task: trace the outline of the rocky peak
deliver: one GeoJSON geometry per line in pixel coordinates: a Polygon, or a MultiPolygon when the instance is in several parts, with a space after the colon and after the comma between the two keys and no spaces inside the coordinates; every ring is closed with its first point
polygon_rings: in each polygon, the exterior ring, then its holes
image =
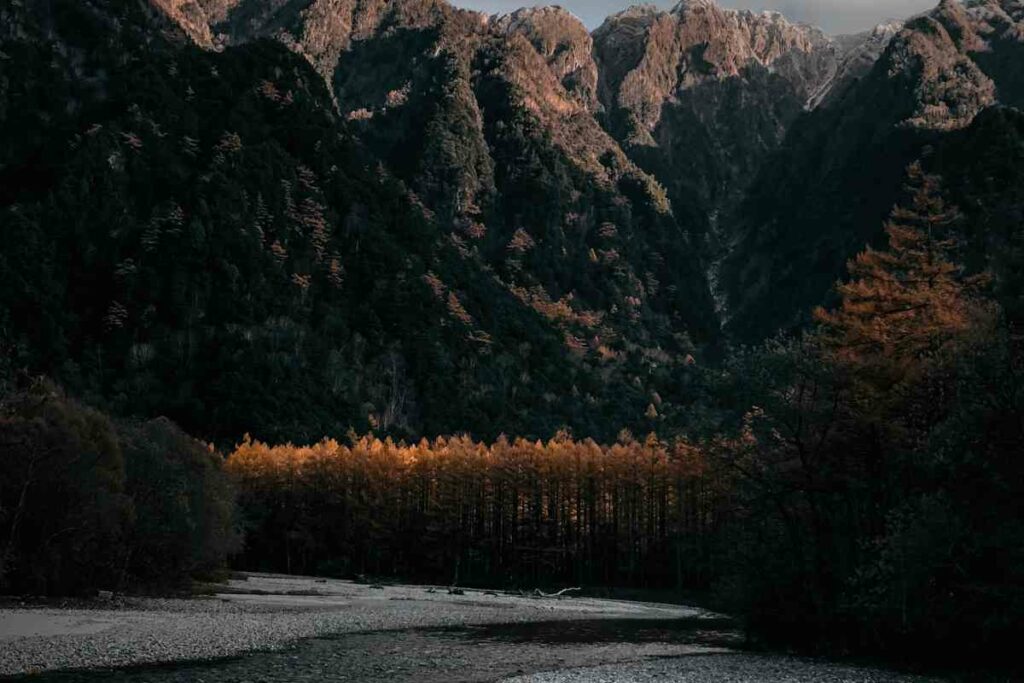
{"type": "Polygon", "coordinates": [[[459,32],[480,30],[487,24],[485,15],[456,9],[443,0],[150,0],[158,7],[179,23],[200,46],[209,48],[242,43],[264,37],[277,39],[304,56],[330,81],[338,57],[356,41],[366,39],[385,31],[459,25],[459,32]]]}
{"type": "Polygon", "coordinates": [[[978,32],[987,37],[1000,39],[1020,41],[1024,40],[1024,30],[1021,25],[1024,21],[1024,0],[971,0],[961,9],[975,25],[978,32]]]}
{"type": "Polygon", "coordinates": [[[794,50],[809,53],[826,45],[830,42],[819,29],[808,25],[791,23],[780,12],[766,11],[758,13],[747,10],[723,9],[710,0],[683,0],[671,12],[680,19],[680,36],[691,45],[708,43],[710,54],[705,52],[705,59],[719,68],[720,73],[734,75],[752,60],[766,66],[794,50]]]}
{"type": "Polygon", "coordinates": [[[810,92],[832,76],[835,46],[820,30],[809,26],[791,23],[778,13],[723,9],[710,0],[684,0],[669,11],[663,12],[652,6],[636,7],[612,16],[594,33],[595,49],[602,72],[601,98],[608,109],[620,108],[632,112],[640,129],[652,130],[659,122],[663,105],[679,93],[709,80],[720,80],[739,76],[746,69],[753,66],[772,69],[785,60],[790,62],[780,68],[809,83],[800,86],[810,92]]]}
{"type": "Polygon", "coordinates": [[[806,109],[813,109],[823,106],[828,106],[852,85],[868,74],[878,61],[892,40],[903,29],[903,22],[891,21],[877,25],[873,30],[857,34],[838,36],[833,39],[841,56],[833,78],[822,83],[819,87],[808,99],[806,109]]]}
{"type": "Polygon", "coordinates": [[[913,109],[901,124],[906,127],[927,130],[955,130],[969,125],[980,111],[1000,101],[1019,101],[1021,85],[1014,69],[1008,69],[1004,61],[990,59],[997,43],[1011,43],[1019,47],[1024,40],[1024,4],[1018,0],[973,0],[964,4],[953,0],[943,0],[935,10],[911,19],[893,40],[883,60],[886,78],[904,81],[913,95],[913,109]]]}
{"type": "MultiPolygon", "coordinates": [[[[214,44],[211,28],[211,19],[219,8],[212,7],[212,2],[198,2],[194,0],[151,0],[152,4],[183,30],[190,39],[198,45],[205,48],[212,48],[214,44]]],[[[238,0],[228,0],[222,4],[226,5],[230,2],[238,0]]]]}
{"type": "Polygon", "coordinates": [[[545,61],[548,68],[567,90],[590,108],[597,106],[598,69],[593,57],[593,39],[583,23],[572,13],[559,6],[521,9],[513,13],[499,17],[492,23],[494,30],[509,36],[518,34],[524,37],[545,61]]]}

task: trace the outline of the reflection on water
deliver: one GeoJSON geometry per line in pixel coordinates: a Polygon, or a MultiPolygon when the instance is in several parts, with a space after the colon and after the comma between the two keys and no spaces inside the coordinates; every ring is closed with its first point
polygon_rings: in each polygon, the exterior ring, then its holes
{"type": "Polygon", "coordinates": [[[650,643],[657,642],[698,644],[737,647],[743,642],[734,620],[723,618],[688,618],[667,620],[659,619],[622,619],[618,620],[598,619],[561,622],[517,623],[468,627],[462,630],[469,639],[479,641],[499,641],[513,643],[540,643],[552,645],[567,644],[625,643],[650,643]]]}

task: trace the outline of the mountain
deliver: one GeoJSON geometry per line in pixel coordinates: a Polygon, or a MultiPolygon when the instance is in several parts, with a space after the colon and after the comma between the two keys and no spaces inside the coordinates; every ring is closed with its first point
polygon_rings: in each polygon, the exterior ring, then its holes
{"type": "MultiPolygon", "coordinates": [[[[507,198],[523,194],[492,169],[509,166],[484,119],[487,112],[529,112],[540,135],[585,176],[568,191],[575,195],[609,172],[601,159],[613,159],[612,183],[626,179],[648,188],[644,202],[670,207],[673,229],[686,239],[667,257],[690,276],[679,284],[689,302],[680,318],[693,338],[715,344],[719,324],[734,338],[753,342],[801,319],[802,313],[823,300],[850,255],[880,238],[882,221],[899,194],[904,168],[949,132],[967,127],[979,112],[996,104],[1017,106],[1022,88],[1019,64],[1021,3],[1017,0],[943,1],[934,11],[854,36],[829,37],[814,27],[789,22],[780,13],[722,9],[710,0],[683,0],[668,12],[641,5],[613,15],[590,36],[576,18],[561,8],[527,9],[499,18],[457,10],[440,1],[410,0],[268,2],[239,0],[228,10],[218,5],[211,29],[217,44],[234,44],[260,36],[274,36],[307,57],[330,81],[340,106],[366,140],[442,219],[497,227],[504,240],[518,228],[507,198]],[[448,72],[440,77],[425,66],[443,55],[450,61],[448,72]],[[410,101],[443,103],[427,118],[410,101]],[[485,83],[515,90],[499,103],[487,100],[499,91],[485,83]],[[448,80],[443,99],[424,84],[448,80]],[[462,144],[437,149],[450,131],[462,144]],[[436,179],[438,168],[447,169],[447,182],[436,179]]],[[[552,214],[579,215],[579,206],[548,202],[533,220],[547,222],[552,214]]],[[[638,263],[632,276],[643,280],[638,263]]]]}
{"type": "MultiPolygon", "coordinates": [[[[650,312],[660,326],[682,328],[699,341],[712,340],[717,331],[706,283],[689,237],[691,217],[673,212],[656,180],[633,164],[595,118],[597,75],[590,36],[574,16],[558,8],[523,10],[500,19],[455,9],[443,2],[404,0],[359,3],[313,2],[277,4],[251,0],[235,4],[212,29],[218,44],[236,45],[261,37],[275,37],[306,57],[328,80],[341,112],[358,138],[380,158],[390,172],[407,183],[419,200],[511,285],[546,292],[540,296],[557,301],[569,296],[586,308],[621,319],[624,326],[650,312]],[[519,234],[538,246],[509,264],[509,246],[519,234]]],[[[644,328],[634,338],[644,344],[657,335],[644,328]]]]}
{"type": "Polygon", "coordinates": [[[834,281],[842,276],[845,262],[868,244],[877,244],[882,238],[882,224],[900,195],[907,164],[930,156],[963,129],[970,127],[980,113],[997,105],[1020,108],[1022,100],[1020,57],[1024,32],[1024,6],[1017,0],[959,2],[945,1],[933,11],[912,19],[893,39],[869,72],[793,124],[777,153],[765,165],[727,221],[738,243],[724,263],[722,277],[727,284],[730,332],[739,339],[756,340],[798,323],[812,306],[824,301],[834,281]]]}
{"type": "Polygon", "coordinates": [[[498,18],[493,23],[494,29],[511,37],[517,35],[524,37],[544,59],[549,69],[569,93],[590,111],[596,111],[599,74],[598,67],[593,55],[594,40],[581,22],[571,13],[559,7],[536,7],[517,11],[498,18]]]}
{"type": "Polygon", "coordinates": [[[1024,301],[1024,0],[944,1],[933,11],[856,36],[833,37],[775,14],[725,10],[706,0],[686,0],[667,12],[646,6],[615,14],[592,34],[562,8],[532,8],[497,17],[456,9],[442,0],[1,0],[0,5],[0,505],[0,588],[57,594],[131,588],[137,579],[187,587],[189,573],[205,579],[237,546],[236,529],[250,530],[239,568],[387,576],[525,586],[570,580],[709,591],[766,646],[916,658],[927,666],[990,667],[1014,647],[1024,611],[1022,496],[1024,301]]]}
{"type": "Polygon", "coordinates": [[[601,68],[601,96],[609,126],[631,157],[665,184],[675,205],[697,203],[712,218],[740,198],[768,155],[776,149],[800,113],[846,85],[885,46],[885,32],[834,40],[813,27],[790,23],[779,13],[724,10],[708,0],[686,0],[667,13],[645,5],[611,16],[594,34],[595,52],[601,68]]]}
{"type": "Polygon", "coordinates": [[[690,0],[665,13],[649,6],[634,8],[609,18],[594,34],[596,53],[602,75],[600,94],[611,129],[640,164],[669,183],[670,195],[677,204],[695,199],[711,209],[726,204],[742,190],[743,178],[750,175],[815,92],[827,83],[836,69],[836,47],[818,30],[788,23],[781,15],[724,10],[705,0],[690,0]]]}
{"type": "Polygon", "coordinates": [[[1019,132],[1021,5],[1015,0],[943,4],[931,13],[856,36],[832,37],[774,14],[722,9],[707,0],[686,0],[668,12],[642,6],[614,15],[592,34],[563,8],[532,8],[497,17],[459,9],[439,0],[19,0],[0,6],[0,222],[0,341],[7,375],[17,369],[51,373],[73,392],[120,414],[166,414],[200,437],[230,442],[247,431],[267,440],[308,440],[354,428],[404,436],[468,431],[485,438],[504,432],[542,438],[567,425],[582,435],[611,439],[620,428],[676,430],[701,419],[701,368],[722,356],[729,340],[755,342],[800,322],[802,312],[826,300],[848,257],[880,238],[883,219],[899,193],[906,164],[919,158],[941,173],[975,225],[971,261],[979,269],[1000,253],[1001,292],[1014,296],[1017,196],[985,175],[1016,181],[1019,132]],[[987,162],[971,164],[967,144],[984,151],[987,162]]]}
{"type": "MultiPolygon", "coordinates": [[[[614,315],[607,303],[658,298],[640,284],[649,279],[662,289],[682,293],[664,306],[653,300],[660,326],[684,330],[694,341],[717,344],[724,293],[720,264],[735,236],[720,216],[743,198],[748,187],[802,112],[835,96],[867,71],[895,32],[890,26],[859,36],[832,39],[813,27],[790,23],[778,13],[725,10],[706,0],[687,0],[667,12],[644,6],[613,15],[591,36],[576,18],[561,8],[528,8],[500,18],[459,10],[440,0],[291,1],[234,0],[200,6],[209,28],[199,31],[186,27],[202,47],[230,46],[269,36],[305,57],[324,77],[354,133],[444,223],[453,223],[456,237],[470,240],[487,264],[528,289],[542,288],[553,301],[571,295],[588,309],[614,315]],[[586,270],[585,260],[619,259],[622,250],[593,240],[594,233],[615,231],[630,242],[649,235],[648,256],[630,257],[626,273],[617,264],[618,282],[568,276],[586,270]],[[531,238],[553,236],[555,243],[539,247],[513,276],[507,272],[503,250],[521,229],[531,238]],[[592,189],[600,188],[615,205],[656,207],[655,230],[601,209],[592,189]],[[506,125],[519,117],[531,125],[509,138],[506,125]],[[549,192],[557,176],[557,198],[549,192]],[[678,267],[658,267],[662,259],[678,267]]],[[[647,327],[631,336],[645,347],[667,344],[647,327]]]]}
{"type": "MultiPolygon", "coordinates": [[[[342,49],[332,82],[295,45],[259,37],[229,39],[201,29],[194,6],[93,1],[26,4],[25,27],[0,45],[6,66],[0,86],[4,188],[1,310],[6,367],[53,373],[72,391],[122,414],[166,414],[205,438],[231,441],[247,431],[272,440],[307,440],[356,428],[408,436],[465,431],[492,436],[504,432],[544,436],[565,425],[609,440],[624,425],[640,430],[681,411],[693,397],[679,378],[718,331],[696,256],[656,182],[633,165],[588,114],[583,100],[549,69],[546,56],[525,35],[529,21],[491,31],[480,15],[411,4],[387,6],[380,29],[342,49]],[[378,65],[373,79],[360,78],[367,64],[378,65]]],[[[307,16],[282,6],[271,23],[307,16]]]]}

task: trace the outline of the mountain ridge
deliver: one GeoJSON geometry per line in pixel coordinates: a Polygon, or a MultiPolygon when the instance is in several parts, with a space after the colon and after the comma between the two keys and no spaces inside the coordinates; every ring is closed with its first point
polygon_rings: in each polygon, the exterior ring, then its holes
{"type": "MultiPolygon", "coordinates": [[[[734,341],[757,343],[781,330],[798,328],[805,312],[825,301],[851,255],[876,243],[910,161],[959,158],[945,148],[964,130],[985,149],[1017,135],[1013,114],[986,117],[985,127],[971,128],[981,113],[1021,103],[1019,1],[946,3],[924,16],[841,40],[773,14],[727,11],[705,1],[621,11],[592,33],[563,8],[533,8],[497,17],[453,8],[441,0],[158,0],[136,3],[27,0],[4,8],[0,116],[6,130],[0,154],[0,215],[27,236],[24,256],[0,263],[11,272],[1,314],[19,329],[5,341],[27,367],[45,368],[78,392],[104,397],[126,410],[166,410],[198,434],[221,438],[243,424],[243,416],[207,417],[202,407],[230,391],[195,355],[220,346],[236,354],[229,377],[245,384],[242,357],[314,397],[309,419],[285,411],[268,426],[275,438],[335,432],[345,423],[407,435],[461,431],[542,435],[562,424],[605,437],[601,424],[644,430],[686,422],[698,392],[693,368],[715,362],[734,341]],[[195,402],[152,389],[179,355],[195,402]],[[261,285],[243,307],[223,302],[248,278],[261,285]],[[69,168],[111,196],[98,206],[69,168]],[[33,262],[65,266],[44,287],[33,262]],[[53,329],[44,333],[31,311],[51,311],[53,329]],[[159,263],[164,237],[179,263],[159,263]],[[273,345],[286,338],[297,340],[291,356],[273,345]],[[156,188],[136,194],[135,175],[156,188]],[[211,323],[204,306],[225,319],[211,323]]],[[[944,166],[970,214],[999,232],[991,244],[1013,244],[1013,195],[983,189],[1001,216],[986,216],[973,192],[986,181],[975,164],[970,177],[944,166]]]]}

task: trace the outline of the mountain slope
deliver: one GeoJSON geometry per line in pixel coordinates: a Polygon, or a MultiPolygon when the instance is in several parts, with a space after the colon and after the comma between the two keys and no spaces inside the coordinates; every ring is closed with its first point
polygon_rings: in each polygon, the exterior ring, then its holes
{"type": "Polygon", "coordinates": [[[776,149],[791,124],[812,100],[823,98],[835,86],[845,53],[858,47],[867,54],[869,39],[849,41],[852,45],[840,45],[813,27],[793,24],[777,13],[724,10],[708,0],[685,0],[670,11],[659,11],[649,6],[634,8],[610,17],[594,34],[595,52],[601,68],[601,96],[610,128],[632,158],[667,185],[674,205],[698,204],[705,213],[715,214],[737,199],[769,153],[776,149]]]}
{"type": "Polygon", "coordinates": [[[690,243],[691,215],[673,212],[656,181],[634,165],[594,118],[597,69],[589,55],[591,42],[580,22],[562,9],[524,10],[496,20],[441,3],[412,0],[340,4],[320,1],[286,3],[268,15],[269,4],[252,0],[236,5],[213,30],[226,32],[218,39],[233,44],[264,35],[275,36],[305,56],[328,78],[340,109],[354,132],[452,233],[494,269],[511,290],[540,288],[553,302],[568,298],[612,321],[631,342],[654,351],[660,346],[679,351],[672,335],[685,330],[697,341],[713,340],[718,330],[695,248],[690,243]],[[526,236],[533,244],[527,254],[510,256],[513,242],[526,236]]]}
{"type": "MultiPolygon", "coordinates": [[[[273,41],[256,40],[218,52],[190,47],[181,33],[144,5],[59,0],[30,7],[16,37],[4,37],[0,105],[4,185],[0,214],[5,236],[0,256],[0,327],[4,373],[17,368],[53,374],[78,394],[126,415],[166,414],[202,437],[230,443],[247,431],[274,441],[314,439],[354,428],[408,436],[469,431],[489,438],[505,432],[545,437],[563,426],[608,440],[625,425],[642,432],[660,419],[677,419],[690,397],[680,377],[695,350],[685,334],[701,309],[699,269],[675,268],[686,259],[686,239],[647,177],[634,170],[599,129],[572,122],[574,98],[560,81],[516,84],[522,69],[544,59],[524,37],[489,37],[469,54],[475,70],[457,54],[426,52],[422,90],[410,89],[409,106],[424,112],[417,165],[389,170],[364,118],[338,115],[334,95],[307,61],[273,41]],[[464,130],[479,151],[480,194],[465,202],[464,130]],[[566,123],[561,139],[553,139],[544,117],[566,123]],[[567,157],[584,134],[591,156],[567,157]]],[[[436,40],[439,30],[411,29],[401,37],[436,40]]]]}
{"type": "Polygon", "coordinates": [[[1022,95],[1019,60],[1024,13],[1018,0],[985,0],[964,5],[946,0],[936,10],[911,20],[892,41],[870,73],[793,124],[781,148],[765,166],[736,211],[726,219],[739,241],[723,267],[723,280],[727,283],[732,333],[742,339],[757,340],[799,322],[808,309],[824,300],[833,282],[843,274],[845,262],[868,243],[877,244],[882,237],[882,223],[900,194],[905,166],[943,144],[949,134],[969,126],[979,113],[998,103],[1019,107],[1022,95]]]}
{"type": "Polygon", "coordinates": [[[1017,155],[996,164],[999,143],[1014,151],[1020,133],[1014,105],[1020,104],[1021,5],[1015,0],[946,4],[906,25],[839,40],[772,15],[721,10],[705,0],[684,2],[669,13],[640,8],[614,16],[592,36],[564,9],[530,9],[499,18],[458,10],[439,0],[241,0],[131,3],[34,0],[4,7],[0,55],[0,212],[5,238],[0,254],[0,372],[20,368],[53,374],[71,390],[121,413],[170,415],[198,436],[229,441],[250,430],[270,440],[313,439],[353,428],[406,436],[458,432],[546,436],[567,425],[582,435],[610,438],[621,428],[676,430],[700,418],[693,366],[723,353],[722,320],[736,339],[757,341],[799,321],[800,313],[823,300],[850,255],[878,239],[908,162],[920,157],[944,175],[978,229],[972,236],[972,267],[993,266],[1008,302],[1016,294],[1019,197],[988,179],[988,168],[1016,183],[1017,155]],[[968,163],[971,144],[985,151],[985,164],[968,163]]]}

